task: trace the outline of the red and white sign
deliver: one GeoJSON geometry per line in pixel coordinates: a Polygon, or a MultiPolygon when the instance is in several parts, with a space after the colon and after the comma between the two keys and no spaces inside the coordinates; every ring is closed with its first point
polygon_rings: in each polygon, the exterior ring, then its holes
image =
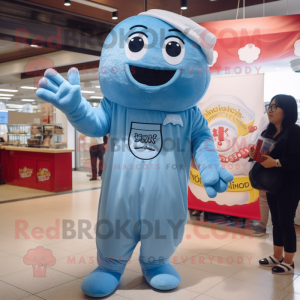
{"type": "Polygon", "coordinates": [[[45,168],[41,169],[37,172],[37,175],[38,181],[46,181],[50,179],[51,174],[49,170],[45,168]]]}
{"type": "Polygon", "coordinates": [[[188,202],[189,208],[229,215],[233,215],[246,218],[260,219],[258,192],[251,187],[248,176],[252,166],[248,156],[249,151],[248,146],[255,144],[260,129],[259,125],[264,109],[263,105],[264,81],[264,75],[247,75],[243,76],[213,76],[210,85],[205,97],[197,104],[206,119],[214,140],[215,147],[219,155],[222,166],[234,175],[234,181],[230,184],[227,192],[223,193],[218,193],[215,198],[209,198],[206,193],[203,185],[196,181],[197,177],[195,167],[191,172],[189,187],[188,202]]]}
{"type": "Polygon", "coordinates": [[[27,168],[26,165],[23,169],[19,169],[19,174],[22,179],[25,178],[29,178],[31,177],[33,173],[33,169],[27,168]]]}

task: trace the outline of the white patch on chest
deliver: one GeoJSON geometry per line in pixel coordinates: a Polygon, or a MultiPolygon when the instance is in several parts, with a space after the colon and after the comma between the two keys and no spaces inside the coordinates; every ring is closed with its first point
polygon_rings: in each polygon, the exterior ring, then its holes
{"type": "Polygon", "coordinates": [[[163,123],[163,125],[168,125],[166,124],[172,123],[174,125],[181,125],[179,126],[183,127],[183,122],[181,116],[177,114],[168,114],[165,119],[163,123]]]}

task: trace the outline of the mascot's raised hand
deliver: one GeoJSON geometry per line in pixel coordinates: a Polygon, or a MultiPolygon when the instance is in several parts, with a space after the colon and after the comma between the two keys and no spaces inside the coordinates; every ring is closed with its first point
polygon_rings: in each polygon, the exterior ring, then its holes
{"type": "Polygon", "coordinates": [[[68,81],[63,78],[55,69],[47,69],[45,72],[44,77],[39,80],[39,88],[36,92],[37,96],[41,99],[52,104],[65,113],[68,119],[73,125],[74,127],[82,132],[88,131],[89,136],[97,137],[106,135],[108,131],[109,122],[106,117],[104,111],[98,111],[97,115],[91,106],[81,94],[79,71],[75,68],[71,68],[68,72],[68,81]],[[85,121],[90,117],[91,124],[85,121]],[[86,119],[80,120],[82,116],[86,116],[86,119]]]}
{"type": "Polygon", "coordinates": [[[205,94],[210,82],[210,72],[206,70],[213,60],[213,49],[216,39],[214,35],[190,19],[170,12],[159,10],[149,10],[119,23],[107,37],[102,50],[99,69],[100,86],[104,97],[99,106],[94,108],[81,96],[78,71],[71,69],[68,74],[69,82],[64,79],[54,70],[47,70],[36,94],[42,99],[53,104],[66,114],[67,118],[76,129],[87,136],[97,137],[109,134],[109,146],[104,159],[105,169],[102,175],[102,183],[96,232],[97,256],[98,267],[83,280],[81,287],[85,294],[92,297],[105,297],[116,289],[123,275],[126,265],[138,243],[141,243],[139,261],[146,281],[155,289],[164,290],[174,289],[180,284],[181,278],[177,270],[168,262],[182,240],[187,216],[187,197],[191,160],[193,155],[198,166],[203,184],[209,197],[216,197],[217,193],[226,191],[229,182],[233,180],[233,176],[222,167],[206,120],[202,115],[197,104],[205,94]]]}
{"type": "Polygon", "coordinates": [[[79,106],[82,101],[86,101],[81,95],[79,72],[76,68],[71,68],[68,73],[68,81],[63,78],[56,70],[52,69],[48,69],[46,70],[43,78],[39,80],[39,88],[36,93],[39,98],[50,103],[51,103],[65,113],[68,114],[75,110],[79,106]]]}

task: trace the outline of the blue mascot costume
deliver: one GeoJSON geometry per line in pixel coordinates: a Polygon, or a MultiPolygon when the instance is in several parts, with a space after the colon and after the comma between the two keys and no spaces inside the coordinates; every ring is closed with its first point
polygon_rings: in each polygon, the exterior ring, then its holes
{"type": "Polygon", "coordinates": [[[193,154],[198,165],[203,184],[209,197],[213,198],[220,192],[226,191],[229,183],[234,177],[221,166],[207,122],[196,105],[207,91],[210,81],[208,66],[213,60],[213,48],[216,41],[215,36],[188,18],[164,10],[149,10],[119,23],[106,38],[100,60],[99,75],[101,87],[104,97],[98,108],[93,108],[81,94],[79,74],[77,69],[73,68],[68,71],[68,81],[52,69],[48,69],[39,83],[40,87],[37,91],[38,97],[54,105],[66,114],[67,118],[76,129],[87,136],[96,137],[103,136],[109,133],[109,144],[104,161],[106,168],[103,175],[98,215],[97,237],[98,267],[83,280],[81,288],[86,295],[94,297],[103,297],[113,292],[118,285],[134,249],[140,240],[141,244],[139,259],[144,277],[152,287],[161,290],[175,289],[180,284],[181,278],[177,271],[169,264],[169,259],[182,240],[187,216],[187,198],[190,163],[193,154]]]}

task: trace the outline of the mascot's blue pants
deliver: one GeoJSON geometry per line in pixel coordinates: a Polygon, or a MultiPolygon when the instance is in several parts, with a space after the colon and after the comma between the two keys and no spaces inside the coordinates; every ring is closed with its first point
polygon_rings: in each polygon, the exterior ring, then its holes
{"type": "Polygon", "coordinates": [[[126,108],[116,104],[111,104],[111,123],[108,148],[104,160],[105,169],[103,175],[98,217],[97,234],[98,263],[100,268],[122,273],[138,242],[141,241],[140,260],[142,268],[150,268],[167,263],[182,239],[187,215],[187,195],[188,181],[191,157],[191,145],[193,125],[191,121],[194,113],[193,108],[174,116],[164,112],[139,110],[126,108]]]}

